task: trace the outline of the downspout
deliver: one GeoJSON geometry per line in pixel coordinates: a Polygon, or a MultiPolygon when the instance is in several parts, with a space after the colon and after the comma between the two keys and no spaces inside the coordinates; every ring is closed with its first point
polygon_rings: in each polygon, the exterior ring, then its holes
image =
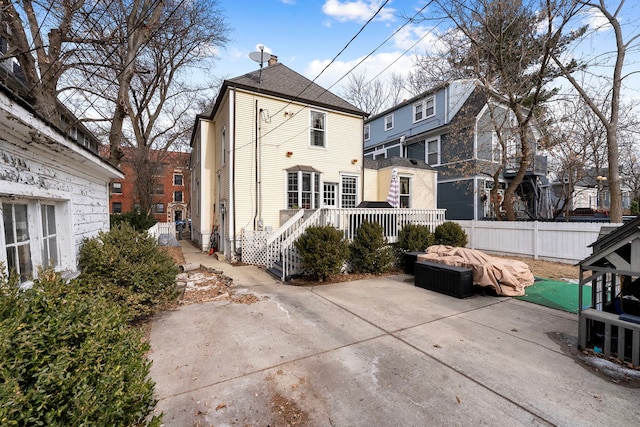
{"type": "Polygon", "coordinates": [[[255,118],[255,157],[255,182],[256,186],[255,193],[255,206],[253,222],[253,228],[255,232],[257,229],[257,220],[259,205],[259,189],[258,166],[258,127],[259,123],[258,98],[255,101],[255,112],[254,110],[255,118]]]}
{"type": "Polygon", "coordinates": [[[230,254],[232,258],[236,252],[235,210],[235,123],[235,110],[236,92],[235,88],[232,88],[229,100],[229,121],[230,125],[229,134],[229,184],[230,188],[229,193],[229,210],[228,214],[229,220],[229,234],[231,242],[230,254]]]}

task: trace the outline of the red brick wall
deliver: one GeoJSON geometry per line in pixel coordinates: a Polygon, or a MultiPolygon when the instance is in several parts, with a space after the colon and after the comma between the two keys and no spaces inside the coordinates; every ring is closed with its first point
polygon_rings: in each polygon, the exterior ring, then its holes
{"type": "MultiPolygon", "coordinates": [[[[157,177],[157,184],[165,189],[163,194],[153,194],[153,200],[156,205],[163,204],[163,213],[152,211],[153,216],[160,222],[170,222],[175,220],[177,214],[183,219],[190,218],[189,203],[190,187],[190,172],[188,167],[190,154],[186,153],[170,152],[165,158],[160,176],[157,177]],[[175,202],[173,193],[182,191],[182,202],[175,202]],[[174,185],[174,175],[182,175],[182,185],[174,185]]],[[[134,172],[131,164],[127,159],[127,151],[119,168],[125,176],[124,180],[116,180],[111,183],[109,207],[110,213],[114,213],[115,204],[120,203],[121,212],[132,212],[136,203],[138,203],[134,186],[134,172]],[[114,183],[120,183],[122,192],[118,193],[114,192],[114,183]]]]}

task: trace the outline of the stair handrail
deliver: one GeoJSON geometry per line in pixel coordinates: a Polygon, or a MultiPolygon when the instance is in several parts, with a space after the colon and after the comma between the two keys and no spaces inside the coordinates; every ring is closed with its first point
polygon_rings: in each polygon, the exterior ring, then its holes
{"type": "Polygon", "coordinates": [[[282,241],[280,248],[280,252],[282,264],[282,280],[284,281],[290,275],[292,271],[297,271],[301,268],[300,263],[295,260],[296,256],[293,253],[295,248],[293,247],[296,240],[305,232],[308,227],[316,225],[321,225],[321,220],[323,217],[322,213],[323,209],[322,208],[315,211],[300,224],[295,230],[290,233],[284,241],[282,241]]]}
{"type": "Polygon", "coordinates": [[[281,242],[293,231],[299,227],[305,214],[304,209],[300,209],[279,228],[267,238],[266,246],[267,258],[266,267],[269,268],[273,267],[274,263],[274,255],[277,254],[280,256],[280,250],[281,242]]]}

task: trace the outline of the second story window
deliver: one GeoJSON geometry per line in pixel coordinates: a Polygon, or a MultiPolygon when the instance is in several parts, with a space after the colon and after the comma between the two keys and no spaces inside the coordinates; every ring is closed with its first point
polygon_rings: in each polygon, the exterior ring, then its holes
{"type": "Polygon", "coordinates": [[[364,141],[368,141],[370,138],[370,126],[371,125],[367,124],[365,125],[364,126],[364,141]]]}
{"type": "Polygon", "coordinates": [[[384,121],[384,125],[385,131],[392,129],[393,129],[394,125],[394,115],[392,114],[385,116],[384,121]]]}
{"type": "Polygon", "coordinates": [[[113,182],[112,185],[112,193],[122,193],[122,183],[120,182],[113,182]]]}
{"type": "Polygon", "coordinates": [[[183,202],[183,192],[181,191],[175,191],[174,194],[174,201],[177,202],[183,202]]]}
{"type": "Polygon", "coordinates": [[[316,147],[325,147],[326,119],[326,113],[315,111],[311,111],[311,121],[310,142],[311,146],[316,147]]]}
{"type": "Polygon", "coordinates": [[[414,123],[424,119],[435,115],[435,103],[433,97],[428,97],[430,98],[425,99],[418,103],[414,104],[414,118],[413,116],[414,123]]]}
{"type": "Polygon", "coordinates": [[[164,194],[164,185],[160,184],[159,184],[154,187],[154,194],[164,194]]]}
{"type": "Polygon", "coordinates": [[[174,186],[183,186],[183,175],[179,174],[174,174],[174,186]]]}

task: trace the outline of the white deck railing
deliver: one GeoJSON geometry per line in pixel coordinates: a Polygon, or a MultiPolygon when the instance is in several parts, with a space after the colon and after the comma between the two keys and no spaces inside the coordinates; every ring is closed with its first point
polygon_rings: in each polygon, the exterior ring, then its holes
{"type": "MultiPolygon", "coordinates": [[[[432,232],[445,221],[445,210],[413,209],[389,209],[361,208],[335,209],[324,208],[317,210],[281,210],[281,221],[284,221],[283,225],[267,238],[266,250],[266,256],[256,256],[251,252],[243,250],[243,262],[251,264],[264,265],[269,269],[279,262],[282,270],[282,279],[302,272],[301,260],[297,253],[294,243],[304,232],[309,226],[322,226],[331,225],[344,232],[345,238],[350,241],[354,238],[358,227],[365,221],[373,222],[382,225],[386,240],[390,243],[397,243],[399,231],[407,224],[416,224],[428,226],[432,232]]],[[[243,244],[252,244],[243,240],[243,244]]],[[[247,238],[252,234],[246,233],[247,238]]]]}

